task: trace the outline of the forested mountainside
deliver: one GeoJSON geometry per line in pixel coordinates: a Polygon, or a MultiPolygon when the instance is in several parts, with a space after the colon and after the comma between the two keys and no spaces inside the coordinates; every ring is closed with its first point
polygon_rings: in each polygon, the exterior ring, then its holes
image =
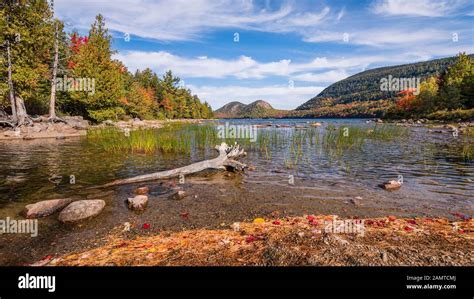
{"type": "Polygon", "coordinates": [[[354,75],[330,85],[319,94],[305,103],[296,108],[296,110],[306,110],[339,104],[347,104],[353,102],[381,100],[394,98],[397,92],[386,92],[380,90],[380,80],[389,76],[396,78],[403,78],[420,77],[422,80],[440,73],[455,62],[456,57],[451,57],[447,58],[439,59],[429,61],[402,65],[378,68],[365,71],[354,75]]]}

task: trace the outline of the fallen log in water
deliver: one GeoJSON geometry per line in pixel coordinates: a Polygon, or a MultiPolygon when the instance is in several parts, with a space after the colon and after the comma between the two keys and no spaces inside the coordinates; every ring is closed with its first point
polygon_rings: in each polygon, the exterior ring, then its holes
{"type": "Polygon", "coordinates": [[[125,184],[136,183],[154,180],[167,179],[200,172],[207,169],[234,170],[242,171],[248,166],[235,160],[234,160],[246,154],[242,148],[241,150],[240,145],[228,146],[225,142],[220,145],[216,145],[215,149],[219,152],[219,156],[215,158],[194,163],[183,167],[149,174],[142,175],[130,178],[117,180],[102,186],[103,187],[107,187],[125,184]]]}

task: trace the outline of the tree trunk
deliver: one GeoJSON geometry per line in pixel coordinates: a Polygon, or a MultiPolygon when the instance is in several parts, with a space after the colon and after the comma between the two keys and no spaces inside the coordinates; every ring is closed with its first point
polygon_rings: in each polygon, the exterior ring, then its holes
{"type": "Polygon", "coordinates": [[[56,118],[55,108],[56,96],[56,81],[58,62],[58,23],[56,22],[55,32],[54,55],[54,59],[51,83],[51,95],[50,100],[49,115],[49,119],[54,121],[56,118]]]}
{"type": "Polygon", "coordinates": [[[28,116],[25,105],[24,101],[20,96],[16,96],[15,99],[16,104],[17,122],[17,126],[28,125],[32,123],[32,121],[30,117],[28,116]]]}
{"type": "Polygon", "coordinates": [[[245,155],[244,150],[237,145],[233,146],[229,146],[225,143],[223,143],[219,146],[216,145],[215,149],[219,152],[219,156],[213,159],[206,160],[175,169],[148,174],[126,179],[117,180],[102,186],[103,187],[107,187],[125,184],[135,183],[155,180],[172,178],[199,172],[206,169],[237,170],[242,171],[248,166],[233,159],[245,155]]]}
{"type": "Polygon", "coordinates": [[[14,89],[12,77],[12,65],[11,61],[10,44],[8,40],[6,41],[7,45],[7,53],[8,73],[8,80],[9,94],[11,106],[12,114],[12,118],[15,123],[17,121],[17,117],[16,104],[14,93],[14,89]]]}

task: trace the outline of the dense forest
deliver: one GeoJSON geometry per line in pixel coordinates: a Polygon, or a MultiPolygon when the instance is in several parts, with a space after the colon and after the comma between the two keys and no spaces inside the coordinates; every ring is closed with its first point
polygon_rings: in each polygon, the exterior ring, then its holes
{"type": "MultiPolygon", "coordinates": [[[[441,112],[432,114],[436,111],[468,110],[473,108],[473,55],[460,54],[456,57],[447,58],[411,64],[373,69],[357,74],[335,83],[326,88],[317,96],[297,108],[292,116],[337,117],[379,117],[384,116],[393,118],[400,117],[427,117],[430,113],[432,118],[443,116],[441,112]],[[397,78],[420,78],[420,94],[415,96],[413,92],[399,91],[381,91],[381,79],[390,77],[397,78]],[[419,99],[409,105],[406,104],[413,98],[419,99]]],[[[454,113],[464,119],[473,112],[458,112],[454,113]]]]}
{"type": "Polygon", "coordinates": [[[130,73],[120,61],[113,59],[112,37],[106,28],[104,18],[98,14],[87,36],[81,36],[76,32],[66,33],[63,22],[54,18],[52,4],[45,0],[9,0],[1,2],[0,11],[0,75],[0,117],[16,125],[31,124],[31,115],[41,115],[48,114],[51,121],[57,119],[57,115],[80,115],[95,122],[111,119],[115,120],[136,117],[143,119],[186,118],[212,118],[212,110],[206,102],[202,103],[196,95],[192,95],[190,90],[180,86],[180,79],[170,71],[160,77],[150,69],[130,73]]]}

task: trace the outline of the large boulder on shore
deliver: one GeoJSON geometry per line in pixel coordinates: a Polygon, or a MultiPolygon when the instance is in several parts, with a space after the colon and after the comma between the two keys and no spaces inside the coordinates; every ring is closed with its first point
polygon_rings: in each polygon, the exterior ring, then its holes
{"type": "Polygon", "coordinates": [[[144,209],[146,208],[148,201],[148,197],[145,195],[138,195],[132,198],[128,198],[127,201],[128,207],[133,210],[140,211],[146,210],[144,209]]]}
{"type": "Polygon", "coordinates": [[[84,120],[82,116],[66,116],[62,118],[64,119],[64,121],[71,127],[77,130],[85,130],[88,128],[89,124],[87,120],[84,120]]]}
{"type": "Polygon", "coordinates": [[[26,218],[32,218],[45,217],[50,215],[62,209],[71,203],[74,200],[70,198],[66,198],[64,199],[58,199],[46,200],[31,204],[26,205],[24,210],[20,213],[26,218]]]}
{"type": "Polygon", "coordinates": [[[96,216],[101,213],[105,206],[105,201],[101,200],[80,200],[70,203],[59,215],[59,221],[66,223],[74,222],[84,220],[96,216]]]}

